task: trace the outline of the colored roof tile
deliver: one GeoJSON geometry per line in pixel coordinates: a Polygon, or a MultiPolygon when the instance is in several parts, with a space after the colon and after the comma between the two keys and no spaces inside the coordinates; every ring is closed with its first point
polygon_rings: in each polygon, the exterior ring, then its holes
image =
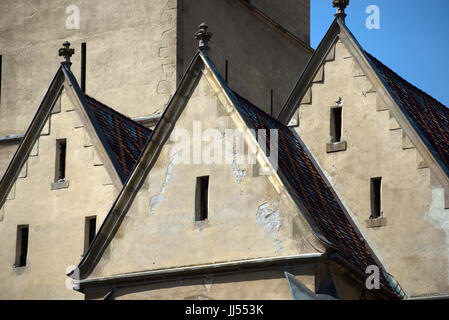
{"type": "Polygon", "coordinates": [[[94,127],[123,183],[127,180],[151,135],[152,131],[91,97],[85,95],[88,105],[89,111],[94,118],[92,121],[94,127]]]}
{"type": "Polygon", "coordinates": [[[427,144],[428,147],[443,167],[443,168],[449,175],[449,109],[428,94],[417,88],[402,78],[367,52],[365,52],[370,63],[386,87],[396,100],[399,106],[411,122],[415,129],[427,144]]]}
{"type": "MultiPolygon", "coordinates": [[[[292,188],[295,196],[307,210],[308,219],[325,237],[337,250],[337,254],[365,275],[366,268],[371,265],[377,265],[382,268],[376,261],[374,253],[366,244],[364,239],[350,220],[328,184],[325,181],[319,170],[312,160],[302,141],[289,128],[267,114],[234,92],[239,103],[236,107],[250,129],[278,129],[278,169],[288,181],[292,188]]],[[[385,277],[381,274],[381,286],[385,287],[389,292],[395,294],[385,277]]],[[[270,144],[269,134],[267,134],[267,150],[269,151],[270,144]]]]}

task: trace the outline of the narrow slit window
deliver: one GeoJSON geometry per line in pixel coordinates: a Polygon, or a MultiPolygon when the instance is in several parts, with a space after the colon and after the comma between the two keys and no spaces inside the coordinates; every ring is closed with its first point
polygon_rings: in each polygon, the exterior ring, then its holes
{"type": "Polygon", "coordinates": [[[225,63],[225,82],[228,83],[228,60],[226,60],[225,63]]]}
{"type": "Polygon", "coordinates": [[[331,142],[334,143],[341,142],[342,128],[342,110],[341,106],[336,108],[332,108],[331,111],[331,142]]]}
{"type": "Polygon", "coordinates": [[[2,55],[0,55],[0,102],[1,104],[1,100],[2,84],[2,55]]]}
{"type": "Polygon", "coordinates": [[[81,89],[85,94],[86,90],[86,60],[87,56],[86,55],[87,51],[87,47],[86,43],[82,43],[81,46],[81,89]]]}
{"type": "Polygon", "coordinates": [[[196,190],[196,197],[195,220],[198,221],[202,221],[207,219],[208,217],[208,196],[209,180],[209,176],[205,176],[203,177],[198,177],[197,179],[196,190]]]}
{"type": "Polygon", "coordinates": [[[378,178],[372,178],[371,181],[371,219],[379,218],[382,214],[382,210],[381,205],[382,204],[381,197],[381,192],[382,178],[380,177],[378,178]]]}
{"type": "Polygon", "coordinates": [[[22,267],[26,266],[26,264],[28,248],[29,226],[27,225],[19,225],[17,228],[16,252],[16,257],[15,266],[18,267],[22,267]]]}
{"type": "Polygon", "coordinates": [[[273,108],[274,96],[274,92],[275,91],[271,90],[270,95],[270,115],[273,116],[273,108]]]}
{"type": "Polygon", "coordinates": [[[56,167],[55,182],[65,180],[66,176],[66,139],[58,139],[56,142],[56,167]]]}
{"type": "Polygon", "coordinates": [[[85,219],[85,223],[84,252],[86,252],[90,245],[93,241],[95,237],[96,233],[96,216],[92,216],[90,217],[86,217],[85,219]]]}

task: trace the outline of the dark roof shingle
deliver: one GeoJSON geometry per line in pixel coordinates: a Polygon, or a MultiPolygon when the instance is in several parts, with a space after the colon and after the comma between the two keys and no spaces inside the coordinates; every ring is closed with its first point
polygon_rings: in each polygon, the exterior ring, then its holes
{"type": "Polygon", "coordinates": [[[146,144],[151,135],[152,131],[91,97],[87,95],[84,95],[88,104],[89,112],[94,118],[93,125],[109,156],[122,182],[124,183],[132,171],[146,144]]]}
{"type": "Polygon", "coordinates": [[[402,78],[393,71],[367,52],[365,51],[366,56],[374,69],[388,90],[396,100],[399,106],[411,122],[415,129],[427,144],[431,151],[443,167],[448,175],[449,173],[449,109],[445,106],[429,95],[411,84],[402,78]]]}
{"type": "MultiPolygon", "coordinates": [[[[328,184],[325,181],[319,170],[312,160],[302,141],[289,128],[267,114],[234,92],[239,103],[236,107],[248,126],[253,129],[278,129],[278,169],[293,188],[294,195],[302,204],[306,208],[309,222],[313,224],[337,250],[337,254],[347,262],[364,274],[368,266],[377,265],[382,268],[376,261],[374,253],[366,244],[364,239],[350,220],[328,184]]],[[[385,287],[389,292],[395,294],[385,277],[381,274],[381,286],[385,287]]],[[[269,152],[270,143],[269,134],[267,134],[266,148],[269,152]]]]}

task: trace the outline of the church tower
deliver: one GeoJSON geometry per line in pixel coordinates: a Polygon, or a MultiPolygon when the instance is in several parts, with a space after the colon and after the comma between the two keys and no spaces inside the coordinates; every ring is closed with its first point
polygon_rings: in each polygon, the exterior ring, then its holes
{"type": "Polygon", "coordinates": [[[281,2],[266,0],[183,0],[121,1],[60,1],[56,4],[38,1],[19,0],[15,1],[2,1],[0,27],[0,174],[2,174],[31,121],[59,64],[58,57],[53,53],[67,39],[75,50],[72,69],[84,91],[131,118],[148,119],[162,112],[173,94],[196,49],[192,36],[200,23],[206,21],[214,34],[214,49],[209,53],[233,90],[237,90],[251,99],[267,112],[276,114],[281,106],[313,51],[310,47],[310,0],[285,0],[281,2]]]}

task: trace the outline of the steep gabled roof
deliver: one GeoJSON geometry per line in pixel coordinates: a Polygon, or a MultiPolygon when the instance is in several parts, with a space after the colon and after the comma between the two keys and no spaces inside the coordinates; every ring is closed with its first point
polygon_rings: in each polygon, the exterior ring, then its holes
{"type": "Polygon", "coordinates": [[[108,158],[103,161],[110,161],[114,170],[113,174],[120,179],[120,187],[126,181],[151,134],[150,130],[92,98],[82,93],[77,81],[70,69],[62,64],[58,69],[45,96],[12,159],[0,182],[0,208],[2,207],[13,185],[16,180],[44,126],[50,116],[53,108],[64,87],[80,108],[82,113],[86,115],[81,117],[94,141],[102,141],[95,146],[100,149],[104,148],[108,158]]]}
{"type": "Polygon", "coordinates": [[[104,137],[101,140],[118,173],[122,182],[126,181],[150,136],[152,131],[87,95],[85,95],[89,111],[93,114],[95,121],[93,125],[100,137],[104,137]]]}
{"type": "Polygon", "coordinates": [[[3,205],[12,187],[29,156],[31,152],[35,142],[38,138],[55,104],[57,99],[61,93],[66,79],[64,71],[65,67],[61,65],[58,69],[34,117],[5,172],[0,182],[0,209],[3,205]]]}
{"type": "Polygon", "coordinates": [[[365,51],[366,56],[384,85],[395,99],[402,111],[407,117],[421,137],[433,151],[435,156],[440,160],[441,165],[445,166],[446,172],[449,173],[449,109],[431,96],[411,84],[405,80],[370,54],[365,51]]]}
{"type": "MultiPolygon", "coordinates": [[[[285,184],[291,187],[293,198],[298,200],[306,210],[301,210],[317,233],[325,237],[325,241],[337,249],[336,254],[364,274],[368,266],[376,265],[382,270],[382,265],[357,228],[318,166],[300,138],[295,132],[248,101],[234,92],[239,103],[236,107],[250,129],[278,129],[278,174],[285,184]]],[[[381,286],[391,293],[396,294],[393,290],[385,276],[381,273],[381,286]]],[[[269,137],[267,134],[267,150],[270,146],[269,137]]]]}
{"type": "MultiPolygon", "coordinates": [[[[69,276],[79,275],[82,280],[90,274],[113,238],[125,216],[135,196],[148,173],[156,161],[157,157],[182,111],[185,104],[201,74],[201,69],[203,65],[211,71],[227,98],[234,106],[243,120],[250,129],[277,129],[279,134],[278,147],[278,174],[290,194],[311,226],[318,238],[334,249],[331,255],[337,262],[345,261],[352,269],[357,270],[359,276],[364,274],[368,265],[377,265],[382,270],[382,265],[359,232],[327,180],[299,137],[285,125],[270,116],[230,89],[220,75],[211,60],[201,52],[197,52],[172,99],[165,110],[134,169],[107,216],[97,235],[79,264],[77,272],[72,271],[69,276]]],[[[381,287],[393,296],[399,296],[392,288],[384,273],[381,273],[381,287]]]]}
{"type": "Polygon", "coordinates": [[[445,184],[449,183],[449,109],[426,93],[409,83],[364,50],[360,44],[342,20],[337,17],[333,22],[311,58],[284,105],[277,118],[283,123],[287,123],[292,118],[295,111],[304,97],[317,72],[326,59],[337,39],[341,38],[352,55],[370,80],[374,81],[390,97],[392,105],[390,109],[401,127],[414,137],[414,144],[423,145],[431,154],[430,160],[438,163],[433,168],[442,173],[445,184]]]}

